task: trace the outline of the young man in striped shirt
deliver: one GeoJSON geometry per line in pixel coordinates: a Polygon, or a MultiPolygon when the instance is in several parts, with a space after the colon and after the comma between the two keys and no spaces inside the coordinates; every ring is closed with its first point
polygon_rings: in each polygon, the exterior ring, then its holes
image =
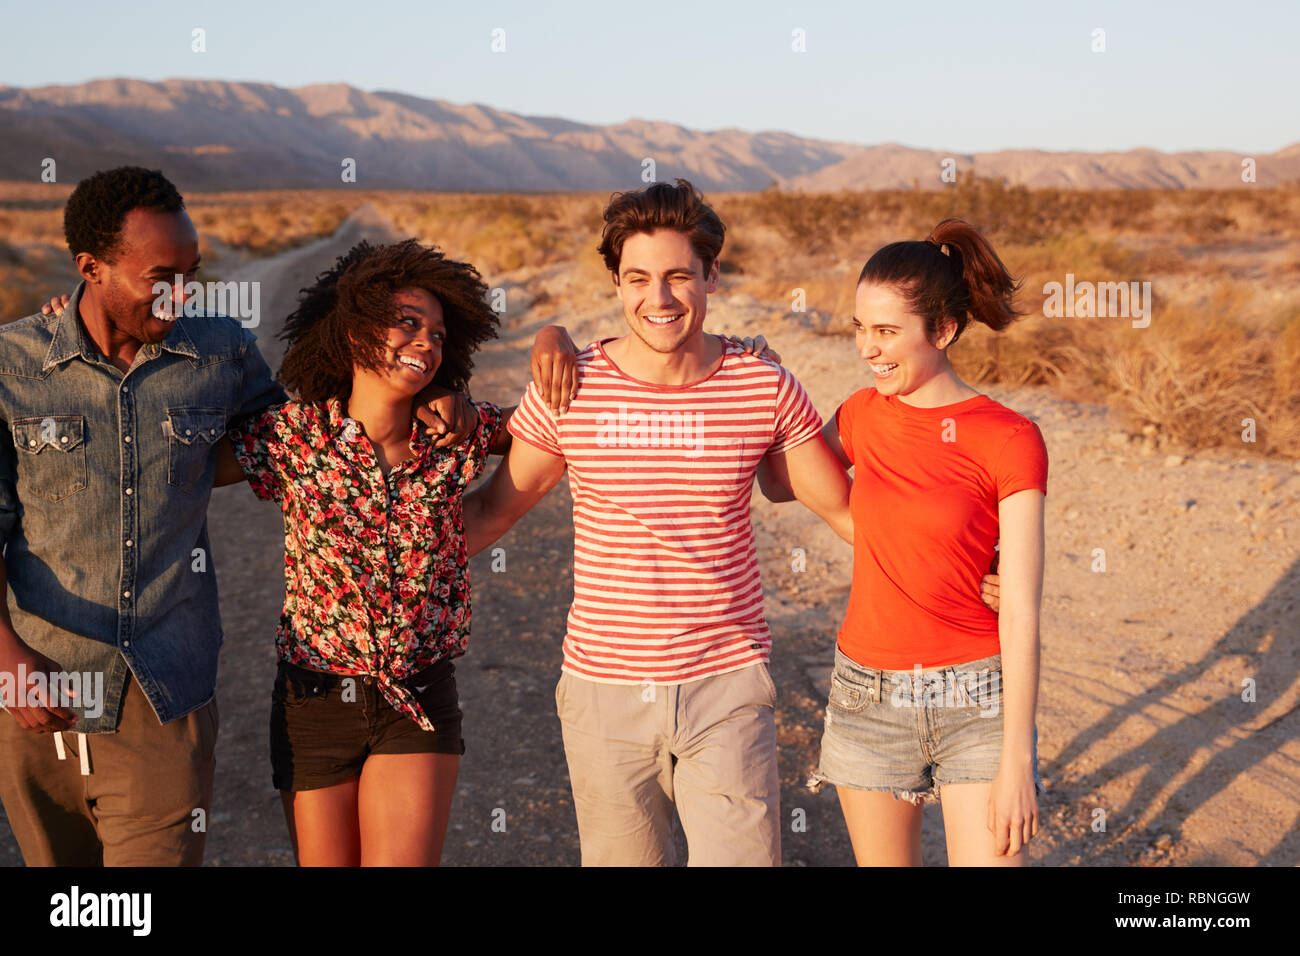
{"type": "Polygon", "coordinates": [[[848,479],[819,435],[822,423],[803,388],[789,372],[703,330],[708,294],[716,290],[725,227],[690,184],[682,180],[615,196],[606,210],[601,251],[623,306],[630,334],[593,344],[577,355],[577,391],[564,414],[553,416],[536,386],[530,384],[508,427],[518,440],[489,483],[463,501],[470,554],[489,546],[569,472],[574,509],[574,587],[557,698],[585,865],[671,865],[671,821],[675,804],[694,865],[780,865],[779,788],[774,711],[776,691],[767,668],[770,645],[749,508],[755,468],[765,456],[802,502],[852,542],[847,516],[848,479]]]}

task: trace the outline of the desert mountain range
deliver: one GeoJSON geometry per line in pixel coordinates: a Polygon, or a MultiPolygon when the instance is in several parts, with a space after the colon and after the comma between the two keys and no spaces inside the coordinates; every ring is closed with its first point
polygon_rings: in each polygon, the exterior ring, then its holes
{"type": "Polygon", "coordinates": [[[1127,188],[1241,188],[1243,159],[1254,159],[1256,182],[1263,187],[1300,179],[1300,142],[1271,154],[1255,155],[1225,151],[1165,153],[1150,149],[1100,153],[1015,150],[969,154],[891,144],[867,146],[805,138],[782,132],[697,131],[667,122],[635,119],[606,126],[515,114],[476,104],[462,105],[392,92],[367,92],[339,83],[289,89],[261,83],[174,79],[156,82],[117,78],[66,86],[0,87],[0,179],[38,181],[45,158],[56,159],[58,182],[71,182],[101,168],[130,163],[162,168],[184,189],[320,188],[341,185],[344,159],[354,159],[358,186],[463,191],[572,191],[628,188],[641,182],[645,160],[654,159],[654,179],[685,176],[707,191],[750,191],[771,186],[809,192],[941,187],[945,159],[959,178],[975,174],[1029,186],[1092,189],[1127,188]]]}

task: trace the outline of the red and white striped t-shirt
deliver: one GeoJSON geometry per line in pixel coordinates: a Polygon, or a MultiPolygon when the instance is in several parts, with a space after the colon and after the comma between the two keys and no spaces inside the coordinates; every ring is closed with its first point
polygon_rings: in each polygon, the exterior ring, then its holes
{"type": "Polygon", "coordinates": [[[567,412],[555,420],[531,382],[508,425],[512,435],[566,460],[574,509],[574,595],[564,647],[564,670],[585,678],[608,683],[679,683],[767,662],[772,638],[763,614],[763,598],[749,509],[755,468],[768,451],[784,451],[818,436],[822,422],[801,384],[785,369],[745,354],[740,347],[725,341],[721,365],[707,378],[681,387],[646,383],[624,374],[606,356],[603,340],[577,356],[579,389],[567,412]]]}

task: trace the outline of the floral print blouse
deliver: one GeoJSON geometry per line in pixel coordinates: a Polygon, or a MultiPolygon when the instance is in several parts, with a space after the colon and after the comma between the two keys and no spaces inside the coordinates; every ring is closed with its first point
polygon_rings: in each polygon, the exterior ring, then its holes
{"type": "Polygon", "coordinates": [[[486,455],[501,428],[502,408],[475,401],[480,423],[461,445],[437,450],[419,425],[413,426],[410,445],[414,457],[393,466],[386,478],[359,423],[347,417],[338,398],[315,404],[293,402],[269,409],[229,432],[237,457],[258,497],[281,503],[284,518],[286,598],[276,639],[280,660],[319,671],[373,676],[385,699],[428,731],[435,729],[403,680],[441,659],[463,655],[469,639],[470,592],[460,495],[485,466],[486,455]]]}

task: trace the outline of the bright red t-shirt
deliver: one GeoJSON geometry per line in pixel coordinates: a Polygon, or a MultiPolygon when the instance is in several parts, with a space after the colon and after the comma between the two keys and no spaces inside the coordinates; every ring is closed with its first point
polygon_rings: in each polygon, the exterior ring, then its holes
{"type": "Polygon", "coordinates": [[[998,502],[1026,488],[1046,492],[1047,454],[1042,435],[1034,422],[983,395],[938,408],[916,408],[892,396],[882,396],[874,387],[859,391],[842,404],[835,415],[842,446],[855,471],[849,507],[854,518],[854,570],[847,615],[837,640],[842,652],[860,665],[891,670],[938,667],[967,662],[999,653],[998,617],[979,598],[980,580],[990,567],[999,535],[998,502]]]}

